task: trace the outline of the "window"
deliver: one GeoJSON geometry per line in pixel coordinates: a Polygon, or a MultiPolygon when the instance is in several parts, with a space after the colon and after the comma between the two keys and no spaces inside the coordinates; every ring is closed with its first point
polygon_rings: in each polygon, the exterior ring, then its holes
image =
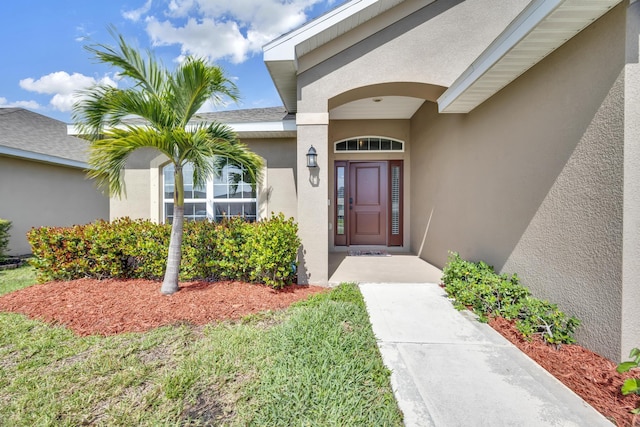
{"type": "MultiPolygon", "coordinates": [[[[220,174],[208,180],[207,184],[202,187],[195,186],[193,182],[193,167],[187,164],[183,168],[185,195],[185,220],[200,221],[207,219],[218,221],[236,216],[240,216],[252,222],[257,220],[257,202],[256,187],[247,176],[244,168],[234,164],[224,157],[213,160],[220,163],[220,174]]],[[[164,220],[167,224],[173,221],[174,194],[175,183],[174,178],[175,167],[171,164],[163,168],[163,190],[164,220]]]]}
{"type": "Polygon", "coordinates": [[[370,152],[374,151],[381,152],[388,152],[392,151],[399,152],[404,152],[404,142],[402,141],[387,138],[368,136],[363,136],[361,137],[353,138],[336,142],[334,146],[334,153],[345,153],[370,152]]]}

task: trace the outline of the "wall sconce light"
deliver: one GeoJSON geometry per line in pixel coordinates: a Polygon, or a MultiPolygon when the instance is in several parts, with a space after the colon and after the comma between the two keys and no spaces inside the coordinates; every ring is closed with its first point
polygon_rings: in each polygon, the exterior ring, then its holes
{"type": "Polygon", "coordinates": [[[308,151],[306,155],[307,159],[307,167],[310,168],[314,168],[318,167],[317,158],[317,154],[316,149],[312,146],[311,146],[308,151]]]}

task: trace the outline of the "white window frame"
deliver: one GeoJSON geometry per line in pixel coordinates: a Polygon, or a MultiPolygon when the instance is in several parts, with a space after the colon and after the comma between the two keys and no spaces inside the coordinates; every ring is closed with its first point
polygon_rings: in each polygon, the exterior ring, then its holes
{"type": "Polygon", "coordinates": [[[347,138],[334,142],[334,153],[338,154],[343,153],[353,153],[357,154],[368,153],[383,153],[394,152],[396,153],[405,151],[405,141],[393,138],[381,136],[371,135],[364,135],[360,136],[347,138]],[[379,148],[375,149],[358,150],[360,149],[352,150],[338,150],[337,148],[338,144],[345,143],[346,141],[347,145],[349,141],[356,141],[356,144],[360,145],[362,141],[366,143],[368,147],[371,139],[387,140],[393,143],[398,143],[401,145],[401,149],[395,149],[383,150],[379,148]]]}
{"type": "MultiPolygon", "coordinates": [[[[203,221],[205,219],[215,221],[215,208],[216,200],[214,197],[214,177],[209,177],[205,186],[206,198],[184,198],[185,207],[187,204],[204,203],[206,207],[206,217],[201,217],[203,221]]],[[[258,221],[260,218],[258,199],[259,191],[258,184],[255,184],[255,198],[236,198],[216,199],[223,203],[228,203],[230,202],[240,204],[251,203],[255,203],[255,218],[250,218],[251,221],[258,221]]],[[[167,203],[174,204],[174,197],[166,198],[166,190],[165,169],[168,167],[173,167],[173,163],[168,163],[160,168],[162,180],[162,222],[167,224],[167,203]]],[[[185,211],[185,220],[198,220],[199,218],[192,215],[187,215],[185,211]]],[[[226,218],[231,218],[232,216],[227,215],[226,218]]]]}

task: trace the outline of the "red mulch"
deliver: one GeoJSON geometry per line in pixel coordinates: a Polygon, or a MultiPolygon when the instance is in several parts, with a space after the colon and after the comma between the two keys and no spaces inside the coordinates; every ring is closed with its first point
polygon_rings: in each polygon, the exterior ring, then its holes
{"type": "MultiPolygon", "coordinates": [[[[68,282],[53,282],[29,287],[0,297],[0,311],[12,311],[52,323],[65,325],[79,335],[111,335],[130,331],[141,332],[161,326],[184,321],[199,325],[226,319],[237,319],[256,312],[284,308],[315,293],[326,291],[323,287],[293,285],[277,291],[265,286],[236,282],[198,282],[182,283],[180,291],[170,296],[159,293],[160,283],[146,280],[98,280],[82,279],[68,282]]],[[[491,319],[489,324],[530,357],[617,425],[627,427],[640,426],[640,417],[628,412],[640,404],[640,395],[623,396],[619,390],[625,378],[637,376],[638,372],[618,374],[614,363],[577,345],[563,345],[559,350],[536,338],[530,341],[523,339],[512,323],[502,318],[491,319]]]]}
{"type": "Polygon", "coordinates": [[[292,285],[277,291],[265,286],[238,282],[197,282],[181,283],[178,293],[168,296],[160,294],[160,283],[146,280],[101,280],[82,279],[66,282],[53,282],[29,287],[0,297],[0,310],[20,313],[55,324],[62,324],[81,336],[96,335],[111,335],[126,332],[143,332],[160,326],[181,322],[201,325],[214,321],[228,319],[238,319],[256,312],[286,308],[294,302],[327,289],[321,287],[292,285]]]}
{"type": "Polygon", "coordinates": [[[640,426],[640,415],[634,415],[629,412],[640,405],[640,395],[629,395],[625,396],[620,393],[620,388],[625,379],[640,375],[638,371],[621,374],[616,371],[616,364],[609,360],[578,345],[563,345],[558,349],[543,342],[540,338],[536,337],[530,341],[524,339],[515,327],[513,322],[500,318],[494,318],[489,321],[490,325],[517,347],[577,394],[606,417],[620,426],[630,427],[640,426]]]}

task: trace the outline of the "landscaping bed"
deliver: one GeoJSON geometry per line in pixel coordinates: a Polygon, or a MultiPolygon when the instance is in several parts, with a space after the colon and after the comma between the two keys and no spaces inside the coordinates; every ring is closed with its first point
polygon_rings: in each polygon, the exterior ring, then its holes
{"type": "Polygon", "coordinates": [[[616,364],[611,361],[576,344],[565,344],[557,348],[546,343],[537,336],[529,340],[524,338],[514,325],[514,321],[510,321],[498,317],[489,320],[489,325],[515,345],[532,359],[610,420],[620,427],[640,426],[640,415],[635,415],[629,412],[640,405],[640,396],[636,395],[623,396],[620,392],[620,388],[625,379],[633,377],[635,373],[629,372],[623,374],[616,372],[616,364]]]}
{"type": "Polygon", "coordinates": [[[78,279],[78,280],[53,282],[32,286],[0,297],[0,310],[21,313],[33,318],[66,326],[80,336],[97,335],[111,335],[126,332],[141,332],[178,322],[188,322],[198,326],[217,320],[236,319],[258,312],[285,308],[295,301],[306,299],[309,295],[327,290],[323,287],[291,285],[277,291],[269,287],[241,282],[209,282],[199,281],[182,283],[180,292],[167,297],[160,293],[160,282],[146,280],[112,280],[78,279]]]}

